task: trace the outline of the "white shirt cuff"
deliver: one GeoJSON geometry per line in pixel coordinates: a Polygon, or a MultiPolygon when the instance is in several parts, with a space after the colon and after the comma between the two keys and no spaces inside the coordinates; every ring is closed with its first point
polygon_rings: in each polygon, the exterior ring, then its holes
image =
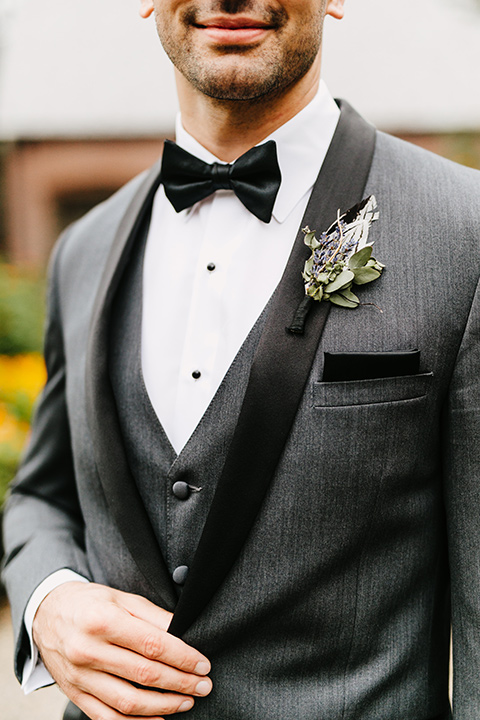
{"type": "Polygon", "coordinates": [[[72,581],[89,583],[87,579],[68,569],[63,569],[53,573],[44,580],[35,590],[31,596],[25,610],[24,619],[24,623],[30,642],[30,656],[26,661],[23,669],[22,680],[22,688],[25,694],[29,694],[35,690],[52,684],[55,682],[41,659],[36,645],[33,640],[33,635],[32,628],[35,615],[39,606],[45,597],[53,590],[60,585],[72,581]]]}

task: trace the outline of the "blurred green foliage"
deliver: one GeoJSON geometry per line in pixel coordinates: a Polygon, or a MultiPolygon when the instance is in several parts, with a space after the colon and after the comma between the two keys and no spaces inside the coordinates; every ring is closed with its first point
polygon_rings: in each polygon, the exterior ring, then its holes
{"type": "Polygon", "coordinates": [[[16,448],[6,443],[0,443],[0,512],[4,503],[9,485],[15,474],[18,464],[20,458],[20,454],[16,448]]]}
{"type": "Polygon", "coordinates": [[[21,272],[13,266],[0,262],[0,354],[9,355],[31,352],[40,352],[42,348],[43,325],[44,319],[44,302],[45,284],[43,278],[36,274],[29,274],[21,272]]]}

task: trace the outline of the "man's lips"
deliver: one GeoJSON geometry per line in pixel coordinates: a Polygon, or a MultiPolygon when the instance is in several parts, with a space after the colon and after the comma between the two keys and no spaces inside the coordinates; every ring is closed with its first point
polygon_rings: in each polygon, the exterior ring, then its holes
{"type": "Polygon", "coordinates": [[[199,29],[208,37],[217,43],[225,45],[232,45],[247,44],[258,40],[270,30],[274,28],[272,25],[262,21],[247,17],[238,16],[230,17],[223,17],[218,17],[210,18],[200,22],[195,22],[195,27],[199,29]]]}

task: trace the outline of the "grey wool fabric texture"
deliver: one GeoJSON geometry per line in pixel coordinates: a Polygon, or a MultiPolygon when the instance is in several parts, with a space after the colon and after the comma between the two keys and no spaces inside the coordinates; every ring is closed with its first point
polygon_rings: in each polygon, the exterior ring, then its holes
{"type": "MultiPolygon", "coordinates": [[[[453,621],[455,720],[480,719],[480,300],[477,288],[480,266],[480,176],[379,132],[365,195],[376,194],[381,216],[371,229],[376,258],[387,266],[382,277],[360,292],[368,304],[353,311],[332,307],[291,432],[253,528],[226,579],[183,638],[211,659],[214,690],[208,698],[198,700],[188,717],[201,720],[446,720],[449,716],[447,691],[450,617],[453,621]],[[415,376],[322,383],[323,352],[372,352],[413,349],[421,350],[420,372],[415,376]]],[[[151,585],[140,571],[113,520],[93,458],[85,404],[85,349],[95,298],[110,246],[126,205],[143,181],[137,179],[69,230],[57,248],[52,266],[51,315],[49,351],[53,380],[47,388],[49,410],[42,410],[18,482],[25,489],[13,494],[7,516],[7,560],[4,575],[12,602],[20,665],[26,651],[22,615],[31,592],[49,573],[66,566],[93,580],[154,599],[151,585]],[[58,491],[56,507],[25,491],[50,449],[49,442],[73,448],[61,471],[75,477],[78,495],[65,492],[60,470],[45,464],[50,474],[44,485],[58,491]],[[63,435],[48,439],[43,432],[50,411],[65,415],[63,435]],[[32,546],[28,539],[39,522],[46,527],[32,546]]],[[[252,361],[269,310],[267,306],[245,342],[201,422],[178,458],[175,454],[148,401],[140,368],[141,250],[138,246],[116,295],[109,371],[129,465],[169,572],[193,559],[240,410],[252,361]],[[172,496],[171,486],[178,479],[201,488],[185,505],[172,496]]]]}

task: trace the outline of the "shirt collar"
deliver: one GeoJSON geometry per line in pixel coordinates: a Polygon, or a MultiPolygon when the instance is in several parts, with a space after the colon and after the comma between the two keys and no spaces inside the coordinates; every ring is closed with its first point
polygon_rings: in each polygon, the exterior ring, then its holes
{"type": "MultiPolygon", "coordinates": [[[[317,94],[308,105],[286,123],[276,130],[260,144],[272,139],[276,142],[279,164],[282,176],[282,181],[273,210],[273,216],[278,222],[282,223],[301,199],[313,186],[325,158],[340,116],[340,111],[322,79],[317,94]]],[[[181,147],[206,163],[222,162],[199,143],[182,127],[180,112],[176,121],[176,142],[181,147]]]]}

